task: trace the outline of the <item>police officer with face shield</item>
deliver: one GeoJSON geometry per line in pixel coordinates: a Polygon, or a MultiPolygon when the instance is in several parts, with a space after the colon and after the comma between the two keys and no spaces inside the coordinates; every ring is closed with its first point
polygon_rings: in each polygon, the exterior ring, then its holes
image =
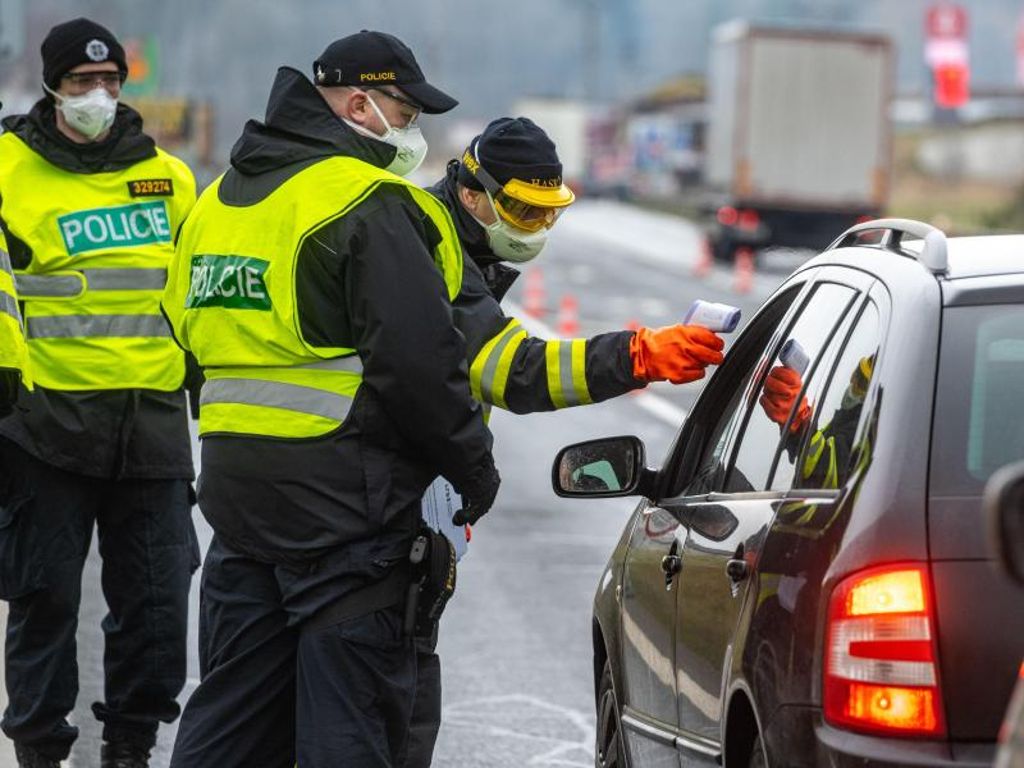
{"type": "MultiPolygon", "coordinates": [[[[159,149],[144,132],[140,115],[118,100],[127,71],[124,49],[108,29],[83,17],[53,27],[42,44],[44,97],[27,114],[4,118],[0,146],[0,220],[21,303],[33,393],[23,389],[11,415],[0,422],[0,595],[9,602],[5,665],[9,702],[1,722],[22,766],[55,766],[67,756],[78,730],[66,721],[79,692],[75,640],[83,569],[94,527],[98,530],[103,592],[110,612],[103,621],[105,696],[92,710],[103,725],[102,767],[145,767],[160,721],[172,722],[180,712],[176,700],[186,678],[187,591],[199,557],[189,509],[193,470],[184,391],[185,357],[172,338],[159,306],[175,233],[196,199],[192,174],[182,162],[159,149]]],[[[12,330],[8,262],[0,256],[0,329],[12,330]]]]}
{"type": "MultiPolygon", "coordinates": [[[[472,394],[487,407],[496,406],[517,413],[546,411],[599,402],[665,380],[680,384],[703,378],[707,366],[721,363],[724,341],[704,327],[682,325],[599,334],[589,338],[546,339],[530,336],[517,319],[506,316],[499,303],[520,273],[511,264],[528,263],[542,251],[551,228],[576,198],[562,180],[562,167],[554,144],[542,129],[526,117],[504,117],[491,122],[468,146],[459,160],[450,161],[445,178],[429,189],[451,212],[464,254],[463,285],[453,304],[456,325],[466,338],[472,394]]],[[[437,621],[420,620],[417,640],[419,673],[411,739],[405,768],[425,768],[430,765],[441,716],[440,662],[435,653],[437,621]]]]}
{"type": "Polygon", "coordinates": [[[399,765],[410,721],[417,658],[405,622],[423,492],[436,474],[444,475],[463,496],[466,517],[476,519],[490,508],[500,483],[490,454],[491,438],[467,381],[465,342],[453,325],[450,301],[462,287],[462,256],[450,215],[431,195],[402,178],[418,166],[426,148],[417,125],[420,113],[444,113],[457,102],[427,83],[411,51],[393,35],[364,31],[333,42],[313,65],[313,82],[287,66],[278,70],[263,122],[249,121],[231,153],[231,168],[202,194],[180,235],[163,305],[179,342],[194,353],[204,372],[199,425],[203,451],[198,504],[216,533],[204,563],[200,625],[201,683],[185,707],[171,764],[175,768],[248,766],[322,768],[399,765]]]}

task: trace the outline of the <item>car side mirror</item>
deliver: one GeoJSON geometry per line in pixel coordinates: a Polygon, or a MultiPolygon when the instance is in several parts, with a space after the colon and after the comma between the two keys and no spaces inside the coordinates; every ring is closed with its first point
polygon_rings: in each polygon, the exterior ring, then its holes
{"type": "Polygon", "coordinates": [[[556,494],[563,497],[620,497],[634,495],[644,491],[651,483],[653,472],[645,467],[645,447],[642,441],[634,436],[621,436],[587,441],[565,447],[556,455],[552,470],[552,485],[556,494]]]}
{"type": "Polygon", "coordinates": [[[983,507],[989,523],[990,537],[1000,563],[1007,573],[1018,582],[1024,583],[1024,461],[1001,468],[993,474],[984,488],[983,507]]]}

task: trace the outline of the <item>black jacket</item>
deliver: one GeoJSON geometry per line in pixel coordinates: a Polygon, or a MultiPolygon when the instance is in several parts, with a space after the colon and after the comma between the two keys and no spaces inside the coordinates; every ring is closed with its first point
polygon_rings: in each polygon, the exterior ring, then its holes
{"type": "MultiPolygon", "coordinates": [[[[194,473],[183,390],[171,392],[135,389],[75,392],[51,390],[37,386],[32,394],[22,390],[10,416],[0,421],[0,435],[48,464],[73,472],[100,478],[192,479],[194,473]]],[[[136,111],[120,104],[107,140],[77,145],[57,130],[53,103],[43,98],[25,115],[10,116],[1,121],[4,129],[17,135],[32,150],[69,173],[88,174],[121,170],[156,156],[154,141],[142,131],[142,119],[136,111]]],[[[10,233],[5,222],[1,222],[14,268],[25,268],[33,258],[29,247],[10,233]]]]}
{"type": "MultiPolygon", "coordinates": [[[[235,548],[275,562],[304,560],[358,540],[374,544],[351,548],[372,558],[404,555],[419,516],[420,499],[430,480],[441,473],[461,492],[474,492],[491,469],[491,437],[468,387],[464,340],[454,327],[444,282],[430,254],[441,235],[404,188],[384,183],[346,215],[314,231],[303,243],[296,264],[296,301],[301,334],[312,344],[356,348],[364,365],[363,381],[347,420],[332,434],[312,440],[284,440],[213,435],[204,439],[199,489],[200,507],[217,532],[235,548]]],[[[231,165],[218,189],[221,202],[242,207],[263,199],[292,175],[324,158],[344,154],[384,168],[393,159],[394,147],[358,135],[335,116],[311,82],[296,70],[281,68],[273,85],[264,122],[250,121],[232,151],[231,165]]]]}
{"type": "MultiPolygon", "coordinates": [[[[501,309],[500,302],[519,274],[517,270],[502,263],[489,247],[484,229],[462,206],[457,197],[458,162],[453,160],[448,167],[446,177],[428,190],[446,205],[452,215],[464,253],[464,275],[462,289],[453,304],[457,326],[467,340],[468,358],[471,363],[487,342],[502,332],[511,320],[501,309]]],[[[593,401],[597,402],[643,387],[645,383],[634,378],[629,348],[633,331],[620,331],[596,335],[586,340],[585,372],[588,390],[593,401]]],[[[519,413],[553,410],[557,407],[550,394],[547,370],[547,340],[531,336],[524,339],[515,352],[504,395],[508,410],[519,413]]]]}

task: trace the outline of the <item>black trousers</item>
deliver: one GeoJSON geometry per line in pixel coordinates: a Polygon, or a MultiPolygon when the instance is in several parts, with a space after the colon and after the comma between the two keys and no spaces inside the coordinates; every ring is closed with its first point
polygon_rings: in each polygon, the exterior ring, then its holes
{"type": "Polygon", "coordinates": [[[70,473],[41,462],[8,441],[0,440],[0,597],[9,601],[5,664],[9,703],[1,721],[5,735],[54,759],[66,759],[78,731],[65,719],[74,707],[78,692],[76,635],[83,568],[89,550],[93,527],[97,528],[102,559],[102,588],[109,610],[101,625],[105,636],[105,701],[93,704],[94,715],[104,724],[103,739],[131,741],[147,749],[155,743],[158,721],[171,722],[180,714],[176,699],[185,682],[188,595],[191,576],[199,561],[186,480],[101,480],[70,473]]]}
{"type": "Polygon", "coordinates": [[[440,658],[434,651],[434,642],[424,642],[417,645],[417,672],[416,689],[407,752],[402,768],[430,768],[434,749],[441,724],[442,708],[442,699],[440,658]]]}
{"type": "Polygon", "coordinates": [[[200,631],[201,684],[185,706],[171,762],[172,768],[292,768],[296,763],[303,768],[392,768],[402,765],[416,683],[416,655],[411,641],[402,636],[402,607],[398,605],[335,624],[311,622],[309,617],[352,588],[354,576],[342,552],[333,562],[328,557],[315,568],[300,571],[252,559],[215,537],[204,561],[201,596],[200,631]]]}

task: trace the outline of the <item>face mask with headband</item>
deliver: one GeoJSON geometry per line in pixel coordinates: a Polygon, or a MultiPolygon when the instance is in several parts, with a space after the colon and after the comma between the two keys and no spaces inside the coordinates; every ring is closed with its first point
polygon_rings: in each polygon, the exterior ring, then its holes
{"type": "MultiPolygon", "coordinates": [[[[367,93],[367,98],[371,106],[386,128],[384,135],[379,135],[365,127],[343,118],[344,123],[360,134],[395,147],[396,151],[395,157],[385,169],[400,176],[407,176],[417,170],[422,163],[428,151],[428,145],[420,130],[415,117],[404,128],[396,128],[391,125],[371,96],[367,93]]],[[[383,93],[396,99],[393,94],[383,93]]]]}
{"type": "Polygon", "coordinates": [[[551,200],[541,199],[552,194],[553,188],[542,187],[514,179],[502,185],[481,166],[479,159],[477,142],[463,154],[462,163],[482,185],[495,218],[493,224],[486,224],[479,219],[473,217],[485,230],[489,246],[500,259],[516,263],[528,262],[540,253],[547,241],[548,231],[561,213],[575,198],[567,188],[568,196],[561,196],[554,206],[551,200]]]}
{"type": "Polygon", "coordinates": [[[101,85],[82,95],[74,96],[61,95],[52,90],[44,83],[42,88],[54,97],[57,107],[61,112],[68,125],[91,140],[95,138],[111,127],[115,119],[118,101],[101,85]]]}

